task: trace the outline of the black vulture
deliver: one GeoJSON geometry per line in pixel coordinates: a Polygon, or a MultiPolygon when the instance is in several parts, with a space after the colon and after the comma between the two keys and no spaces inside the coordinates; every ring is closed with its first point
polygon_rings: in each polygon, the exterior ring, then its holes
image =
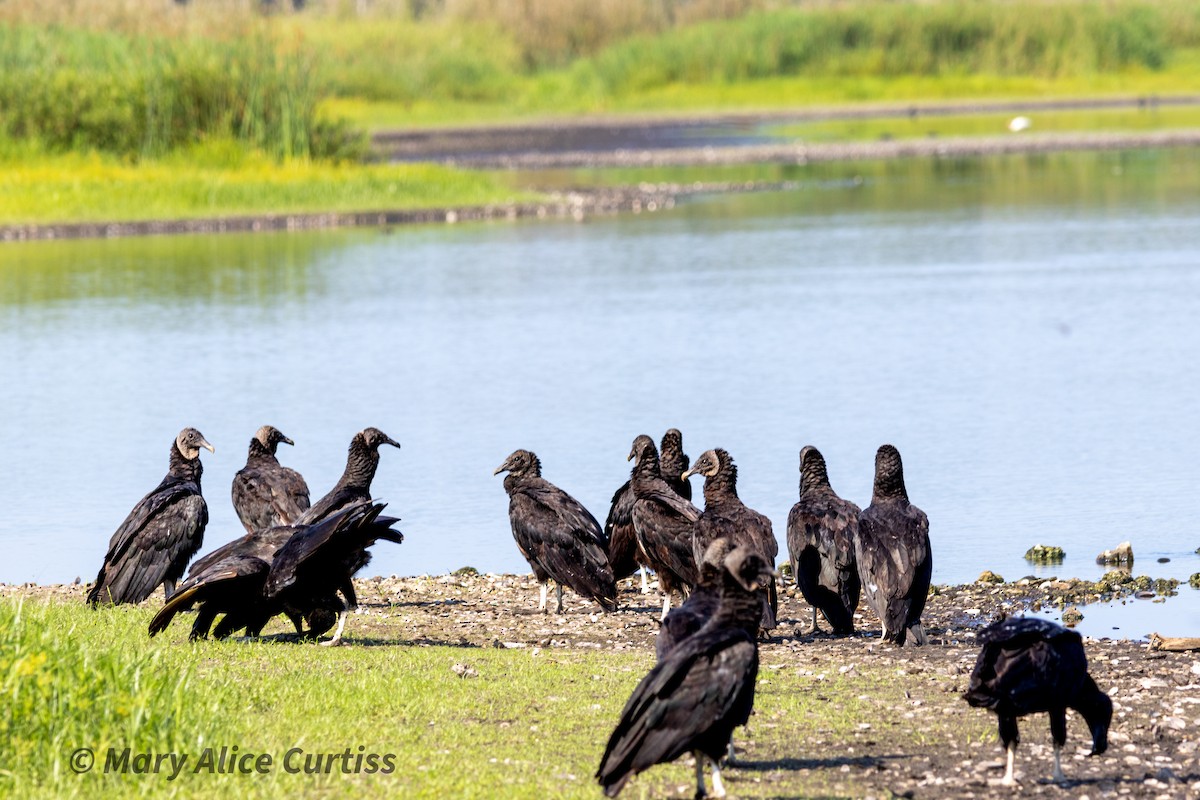
{"type": "MultiPolygon", "coordinates": [[[[729,538],[735,545],[752,547],[771,564],[775,563],[779,550],[770,519],[745,505],[737,495],[737,468],[728,452],[720,448],[705,451],[683,475],[685,479],[694,473],[705,476],[704,492],[705,508],[695,525],[693,548],[696,559],[701,561],[706,548],[718,538],[729,538]]],[[[775,628],[775,618],[778,609],[777,588],[772,580],[764,589],[763,630],[775,628]]]]}
{"type": "Polygon", "coordinates": [[[358,605],[352,585],[352,576],[369,563],[371,556],[367,549],[380,539],[400,544],[404,535],[390,527],[400,519],[380,516],[385,504],[369,501],[349,506],[327,518],[334,525],[311,524],[300,527],[276,553],[268,576],[264,593],[268,600],[309,620],[311,635],[316,636],[331,627],[336,613],[337,628],[332,639],[322,645],[339,645],[348,612],[358,605]],[[329,620],[323,625],[317,624],[316,619],[329,620]],[[345,600],[337,595],[340,590],[345,600]]]}
{"type": "Polygon", "coordinates": [[[682,435],[678,429],[671,428],[663,435],[660,445],[660,473],[669,486],[686,499],[690,501],[692,497],[692,489],[691,484],[681,476],[690,466],[689,458],[683,450],[682,435]]]}
{"type": "Polygon", "coordinates": [[[886,443],[877,450],[872,502],[860,515],[855,551],[861,583],[867,602],[882,622],[884,639],[902,646],[910,633],[916,646],[928,642],[920,620],[926,602],[932,573],[932,560],[928,518],[924,512],[910,503],[906,491],[900,454],[894,446],[886,443]]]}
{"type": "Polygon", "coordinates": [[[706,758],[712,765],[714,795],[724,796],[718,762],[726,751],[733,729],[747,722],[752,711],[758,664],[756,633],[761,615],[758,591],[775,575],[769,564],[755,551],[738,547],[725,558],[720,602],[716,613],[702,629],[681,642],[635,687],[608,742],[596,775],[607,796],[615,797],[630,778],[656,764],[670,762],[691,751],[696,761],[697,796],[705,796],[704,769],[706,758]]]}
{"type": "Polygon", "coordinates": [[[380,458],[379,447],[385,443],[400,449],[400,445],[377,428],[369,427],[354,435],[349,446],[346,466],[343,474],[333,489],[309,508],[298,521],[305,524],[316,522],[349,505],[364,503],[371,501],[371,486],[380,458]]]}
{"type": "Polygon", "coordinates": [[[977,639],[983,645],[963,698],[972,706],[991,709],[998,716],[1000,738],[1007,752],[1007,767],[1002,783],[1013,786],[1015,753],[1019,742],[1018,717],[1048,711],[1054,750],[1054,781],[1065,781],[1061,766],[1061,752],[1066,740],[1066,708],[1072,708],[1083,716],[1092,734],[1092,755],[1103,754],[1107,748],[1107,735],[1113,712],[1112,702],[1088,674],[1086,657],[1080,635],[1048,620],[1033,618],[1012,618],[992,624],[978,633],[977,639]]]}
{"type": "Polygon", "coordinates": [[[95,583],[87,595],[87,602],[92,605],[143,602],[161,583],[168,598],[174,591],[176,583],[183,575],[189,561],[202,545],[204,530],[208,520],[207,506],[201,494],[202,465],[199,458],[200,447],[215,453],[213,446],[195,428],[184,428],[171,444],[168,472],[156,489],[143,497],[111,537],[107,553],[95,583]]]}
{"type": "MultiPolygon", "coordinates": [[[[615,578],[620,581],[641,567],[642,594],[647,594],[646,565],[637,541],[632,516],[633,506],[636,500],[632,490],[632,477],[614,493],[604,528],[605,535],[609,543],[608,552],[615,578]]],[[[682,449],[682,434],[673,428],[664,433],[661,444],[660,472],[669,486],[687,500],[691,499],[691,484],[681,478],[681,473],[689,467],[689,459],[682,449]]]]}
{"type": "Polygon", "coordinates": [[[270,618],[280,613],[288,614],[300,633],[300,616],[328,618],[331,622],[323,628],[314,627],[308,634],[315,637],[329,628],[337,614],[338,629],[332,641],[323,644],[338,644],[343,628],[347,606],[336,594],[351,577],[356,566],[370,561],[366,549],[379,539],[402,543],[402,534],[390,528],[399,520],[379,515],[385,506],[379,502],[350,506],[315,523],[277,527],[252,533],[226,545],[197,562],[187,580],[151,622],[149,630],[151,636],[166,628],[176,613],[196,603],[200,607],[189,638],[204,638],[218,614],[226,614],[213,632],[218,639],[244,627],[249,636],[257,636],[270,618]]]}
{"type": "Polygon", "coordinates": [[[595,600],[606,611],[615,611],[617,607],[615,579],[606,552],[604,534],[595,518],[574,498],[541,477],[541,465],[536,455],[528,450],[516,450],[492,474],[508,473],[504,480],[504,487],[510,498],[509,514],[512,531],[519,549],[531,567],[540,586],[539,611],[546,612],[548,580],[555,580],[557,590],[557,613],[563,613],[563,583],[580,595],[595,600]]]}
{"type": "MultiPolygon", "coordinates": [[[[633,508],[636,498],[633,493],[631,481],[626,481],[613,495],[609,511],[603,529],[604,537],[607,542],[607,553],[615,580],[621,580],[633,574],[645,559],[640,554],[632,519],[633,508]]],[[[644,571],[643,573],[643,592],[646,592],[644,571]]]]}
{"type": "Polygon", "coordinates": [[[821,612],[837,634],[853,634],[854,614],[859,602],[861,586],[854,554],[861,509],[855,504],[839,497],[830,485],[824,458],[814,446],[805,446],[800,453],[800,474],[799,500],[792,508],[788,516],[787,541],[793,574],[804,598],[813,608],[812,632],[817,632],[817,610],[821,612]]]}
{"type": "Polygon", "coordinates": [[[281,443],[293,445],[293,441],[273,426],[267,425],[261,427],[250,441],[246,466],[235,474],[232,485],[232,502],[238,516],[248,533],[272,527],[290,525],[298,520],[310,506],[309,490],[302,476],[294,470],[281,465],[276,457],[277,446],[281,443]]]}
{"type": "Polygon", "coordinates": [[[682,641],[700,630],[716,612],[719,606],[725,559],[734,547],[728,539],[721,538],[712,543],[706,551],[700,567],[699,581],[687,598],[680,606],[671,610],[661,622],[655,645],[657,661],[661,661],[682,641]]]}
{"type": "Polygon", "coordinates": [[[664,600],[662,618],[669,612],[672,591],[680,591],[685,597],[699,580],[699,571],[692,550],[693,526],[701,514],[697,508],[673,490],[661,476],[659,458],[654,442],[649,436],[640,435],[634,440],[629,459],[636,459],[631,481],[636,500],[633,511],[634,528],[641,551],[651,569],[657,574],[664,600]]]}

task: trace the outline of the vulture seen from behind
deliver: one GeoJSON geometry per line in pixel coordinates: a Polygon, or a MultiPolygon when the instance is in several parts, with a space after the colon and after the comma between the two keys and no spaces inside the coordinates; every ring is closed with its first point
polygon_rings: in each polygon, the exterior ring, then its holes
{"type": "Polygon", "coordinates": [[[894,446],[886,443],[877,450],[872,502],[859,516],[859,535],[855,545],[855,556],[865,599],[883,623],[883,639],[902,646],[910,634],[918,647],[928,642],[921,621],[931,580],[932,564],[928,516],[910,502],[906,491],[900,454],[894,446]]]}
{"type": "Polygon", "coordinates": [[[793,574],[804,598],[813,608],[812,632],[817,632],[817,610],[822,613],[837,635],[853,634],[855,611],[859,603],[861,587],[854,551],[861,511],[857,505],[838,496],[830,484],[824,458],[814,446],[806,446],[800,451],[800,498],[788,515],[787,541],[793,574]]]}

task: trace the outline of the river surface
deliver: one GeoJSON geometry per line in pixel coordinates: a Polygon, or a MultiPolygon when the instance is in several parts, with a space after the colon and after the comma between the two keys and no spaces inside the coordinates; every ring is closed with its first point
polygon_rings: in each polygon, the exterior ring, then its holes
{"type": "MultiPolygon", "coordinates": [[[[1097,577],[1096,553],[1131,540],[1137,574],[1184,578],[1200,569],[1198,374],[1200,336],[1200,153],[1173,150],[774,168],[798,187],[786,192],[700,197],[665,212],[567,222],[526,222],[372,230],[11,244],[0,247],[0,582],[60,582],[94,577],[114,528],[165,472],[169,445],[182,426],[197,426],[217,448],[202,455],[210,514],[206,551],[242,532],[228,497],[255,428],[272,423],[297,441],[279,457],[305,474],[315,498],[334,485],[355,431],[377,425],[404,446],[385,450],[373,489],[403,521],[404,545],[381,544],[365,575],[439,573],[469,565],[485,571],[527,571],[508,530],[506,493],[492,472],[515,447],[537,451],[546,477],[579,498],[603,522],[612,493],[628,476],[631,439],[677,426],[693,459],[709,447],[725,447],[738,463],[740,496],[772,519],[781,543],[798,484],[798,450],[813,443],[825,453],[834,489],[864,506],[869,502],[875,449],[887,441],[901,450],[910,497],[931,517],[935,583],[968,582],[988,568],[1011,580],[1028,574],[1097,577]],[[1021,556],[1039,542],[1066,548],[1064,565],[1035,570],[1021,556]]],[[[1200,628],[1187,585],[1176,602],[1200,628]]]]}

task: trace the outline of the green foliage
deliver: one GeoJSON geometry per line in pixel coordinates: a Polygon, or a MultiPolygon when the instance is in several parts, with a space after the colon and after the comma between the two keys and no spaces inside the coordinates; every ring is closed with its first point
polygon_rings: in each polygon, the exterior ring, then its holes
{"type": "Polygon", "coordinates": [[[315,119],[319,94],[314,74],[314,55],[297,46],[290,46],[263,32],[225,41],[187,37],[161,38],[53,26],[39,27],[23,24],[0,24],[0,131],[10,137],[39,140],[50,150],[96,150],[133,156],[154,156],[213,137],[229,137],[279,158],[321,156],[353,151],[344,129],[315,119]]]}

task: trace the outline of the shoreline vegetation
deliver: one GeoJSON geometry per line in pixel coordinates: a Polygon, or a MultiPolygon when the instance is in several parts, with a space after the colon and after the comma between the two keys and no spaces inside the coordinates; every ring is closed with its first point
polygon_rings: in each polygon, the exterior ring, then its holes
{"type": "MultiPolygon", "coordinates": [[[[236,0],[181,5],[163,0],[74,0],[63,5],[11,0],[0,5],[0,223],[9,233],[52,225],[203,220],[205,230],[232,216],[292,216],[342,217],[421,210],[463,217],[480,208],[554,205],[558,200],[506,173],[443,165],[376,162],[394,132],[545,124],[569,126],[572,119],[718,118],[731,114],[803,117],[831,108],[877,116],[881,108],[984,100],[999,109],[1075,98],[1101,106],[1121,98],[1195,103],[1194,75],[1200,67],[1200,8],[1187,0],[1117,0],[1102,5],[1075,0],[801,3],[773,0],[718,2],[539,0],[521,5],[490,0],[309,0],[301,10],[236,0]]],[[[879,130],[849,128],[822,135],[852,144],[879,142],[879,130]]],[[[1087,121],[1079,134],[1113,132],[1104,119],[1087,121]]],[[[1200,129],[1191,116],[1161,123],[1175,130],[1200,129]]]]}
{"type": "MultiPolygon", "coordinates": [[[[660,598],[640,595],[634,580],[622,581],[619,612],[609,613],[567,591],[565,615],[536,613],[537,585],[531,575],[492,575],[465,568],[449,575],[355,580],[361,610],[348,620],[342,648],[295,641],[285,620],[272,623],[260,641],[188,641],[188,615],[151,640],[145,626],[163,602],[159,594],[139,605],[91,609],[84,605],[85,584],[0,586],[0,739],[9,745],[0,792],[21,797],[93,797],[98,791],[195,797],[229,794],[236,797],[313,796],[599,797],[592,774],[626,697],[652,664],[660,598]],[[393,755],[395,770],[386,773],[353,766],[314,773],[288,771],[283,763],[297,747],[305,753],[393,755]],[[107,752],[188,754],[189,767],[181,771],[104,773],[107,752]],[[270,755],[276,768],[254,774],[195,768],[207,747],[270,755]],[[88,774],[76,774],[69,759],[82,746],[93,749],[97,762],[88,774]]],[[[897,649],[879,642],[878,622],[864,605],[853,637],[806,633],[812,614],[789,580],[780,594],[780,627],[762,644],[755,714],[734,736],[738,759],[722,772],[734,797],[917,796],[931,800],[992,796],[1005,764],[992,714],[968,707],[961,696],[979,649],[973,633],[999,615],[1095,598],[1177,590],[1173,583],[1111,573],[1097,582],[1043,579],[933,587],[923,619],[931,644],[897,649]]],[[[1129,639],[1086,639],[1090,672],[1116,703],[1109,755],[1086,759],[1087,732],[1076,716],[1069,718],[1064,786],[1049,781],[1052,757],[1048,726],[1037,716],[1023,725],[1017,775],[1023,796],[1182,796],[1200,781],[1199,741],[1192,720],[1198,686],[1194,652],[1165,652],[1129,639]]],[[[631,797],[691,797],[691,770],[685,758],[642,774],[625,791],[631,797]]]]}

